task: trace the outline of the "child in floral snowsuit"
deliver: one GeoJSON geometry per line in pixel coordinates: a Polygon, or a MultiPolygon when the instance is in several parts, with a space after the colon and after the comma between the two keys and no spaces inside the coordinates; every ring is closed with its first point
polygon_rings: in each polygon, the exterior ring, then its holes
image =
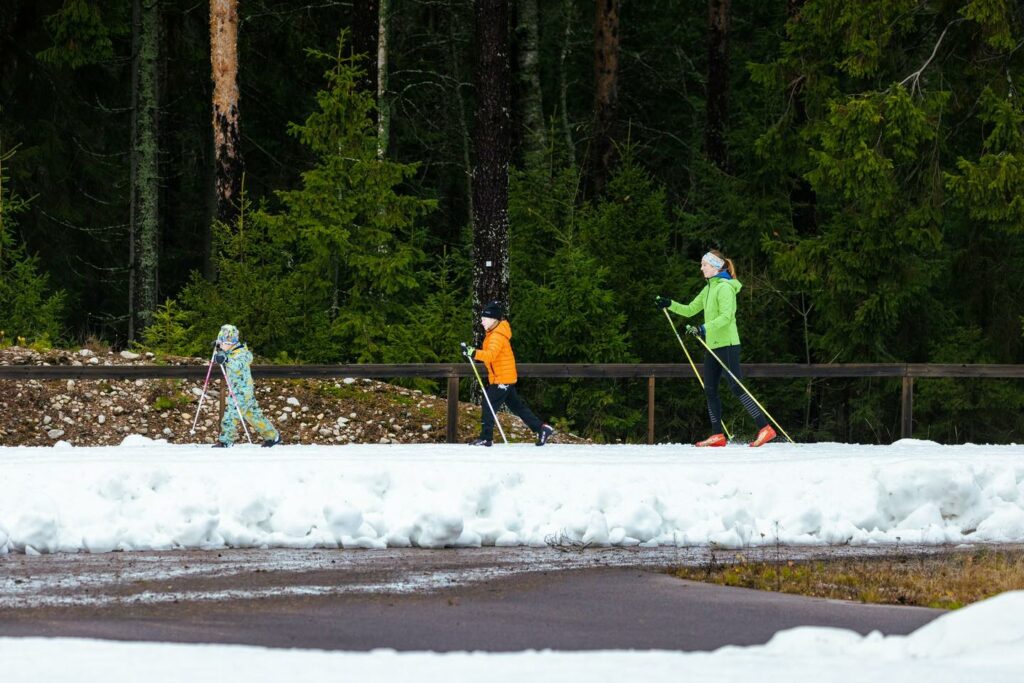
{"type": "Polygon", "coordinates": [[[253,357],[251,352],[239,340],[239,332],[235,326],[227,324],[221,327],[216,342],[218,350],[214,356],[214,360],[224,367],[231,390],[227,397],[227,404],[221,424],[221,433],[213,447],[228,447],[233,444],[237,432],[240,412],[246,421],[263,439],[262,447],[271,447],[281,442],[280,434],[262,413],[256,401],[250,367],[253,357]]]}

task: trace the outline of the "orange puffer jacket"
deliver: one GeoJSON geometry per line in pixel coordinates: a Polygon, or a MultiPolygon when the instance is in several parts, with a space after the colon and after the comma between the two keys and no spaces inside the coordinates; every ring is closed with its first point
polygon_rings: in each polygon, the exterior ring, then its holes
{"type": "Polygon", "coordinates": [[[513,384],[517,382],[517,375],[515,359],[510,342],[512,334],[508,321],[502,321],[485,335],[482,347],[475,352],[474,359],[484,363],[487,369],[489,384],[513,384]]]}

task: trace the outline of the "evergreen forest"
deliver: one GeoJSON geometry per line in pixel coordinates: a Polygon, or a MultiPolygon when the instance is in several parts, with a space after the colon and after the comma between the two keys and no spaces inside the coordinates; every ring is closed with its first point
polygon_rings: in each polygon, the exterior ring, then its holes
{"type": "MultiPolygon", "coordinates": [[[[0,0],[0,345],[61,346],[93,342],[170,354],[205,355],[221,323],[232,322],[258,356],[277,363],[459,362],[459,342],[479,339],[478,312],[491,299],[507,304],[518,362],[686,363],[678,342],[654,300],[659,294],[687,303],[702,289],[701,255],[716,248],[734,261],[740,282],[738,321],[745,363],[1024,363],[1024,5],[1009,0],[0,0]]],[[[893,379],[759,380],[749,385],[796,440],[888,443],[898,437],[900,384],[893,379]]],[[[915,437],[947,443],[1019,441],[1024,433],[1024,385],[1020,381],[928,379],[915,383],[915,437]]],[[[539,415],[597,441],[640,441],[646,435],[646,381],[523,379],[520,391],[539,415]]],[[[658,439],[682,441],[706,437],[707,413],[700,386],[693,380],[658,380],[658,439]]],[[[726,418],[737,434],[750,436],[754,425],[723,386],[726,418]]]]}

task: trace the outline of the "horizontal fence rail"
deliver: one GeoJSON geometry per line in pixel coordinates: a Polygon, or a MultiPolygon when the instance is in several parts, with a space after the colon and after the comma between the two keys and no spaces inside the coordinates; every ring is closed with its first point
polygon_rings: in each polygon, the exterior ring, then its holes
{"type": "MultiPolygon", "coordinates": [[[[901,409],[901,438],[910,438],[913,430],[913,379],[957,378],[1024,379],[1024,365],[987,364],[761,364],[743,364],[743,377],[782,379],[817,378],[902,378],[901,409]]],[[[389,378],[420,378],[447,379],[448,442],[457,441],[458,380],[474,376],[468,363],[430,363],[424,364],[257,365],[252,366],[252,376],[266,379],[389,378]]],[[[585,378],[592,379],[648,379],[648,443],[654,443],[655,382],[657,378],[670,379],[694,378],[689,365],[675,363],[655,364],[592,364],[524,363],[517,366],[520,377],[559,379],[585,378]]],[[[173,366],[149,365],[121,366],[88,365],[76,366],[0,365],[0,380],[66,380],[203,379],[206,374],[207,364],[173,366]]]]}
{"type": "MultiPolygon", "coordinates": [[[[773,364],[743,363],[743,376],[756,378],[1024,378],[1024,365],[992,364],[773,364]]],[[[467,363],[422,363],[414,364],[265,365],[252,365],[253,377],[291,379],[336,377],[369,378],[420,378],[473,377],[472,371],[467,363]]],[[[0,365],[0,380],[113,379],[190,379],[205,377],[206,364],[174,366],[149,365],[121,366],[85,365],[81,366],[59,365],[46,366],[28,365],[0,365]]],[[[654,364],[589,364],[521,363],[517,365],[519,376],[538,378],[688,378],[694,375],[689,365],[676,363],[654,364]]]]}

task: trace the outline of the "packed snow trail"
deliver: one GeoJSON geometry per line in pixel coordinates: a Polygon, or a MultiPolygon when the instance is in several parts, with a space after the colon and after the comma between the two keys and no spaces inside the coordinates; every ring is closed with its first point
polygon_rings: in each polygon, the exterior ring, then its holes
{"type": "Polygon", "coordinates": [[[930,442],[905,440],[890,446],[830,444],[770,444],[761,448],[697,449],[687,445],[631,446],[516,445],[474,449],[458,445],[281,446],[272,450],[240,445],[226,450],[177,445],[131,436],[120,447],[0,447],[0,553],[276,547],[291,548],[537,546],[566,543],[600,546],[685,546],[713,544],[729,548],[773,544],[929,544],[1024,541],[1024,446],[941,446],[930,442]]]}

